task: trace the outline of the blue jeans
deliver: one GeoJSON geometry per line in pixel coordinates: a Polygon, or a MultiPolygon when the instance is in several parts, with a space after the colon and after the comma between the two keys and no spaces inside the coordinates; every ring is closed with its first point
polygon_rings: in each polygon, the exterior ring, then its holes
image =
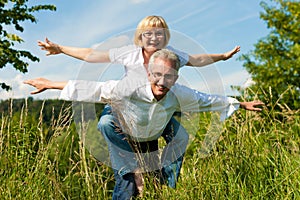
{"type": "MultiPolygon", "coordinates": [[[[105,106],[98,124],[98,129],[103,135],[108,145],[109,152],[116,183],[114,189],[113,196],[113,200],[118,199],[129,199],[137,194],[133,173],[132,172],[139,166],[139,162],[136,156],[136,149],[134,149],[135,144],[131,143],[126,136],[118,126],[118,122],[112,114],[110,106],[105,106]]],[[[161,162],[162,169],[161,170],[161,181],[169,185],[170,187],[175,188],[179,175],[183,160],[184,153],[188,142],[188,135],[183,127],[173,118],[172,118],[165,129],[162,135],[164,138],[167,144],[162,153],[161,162]]],[[[147,149],[142,149],[141,153],[150,152],[152,160],[151,159],[146,162],[152,169],[156,169],[153,163],[157,164],[157,160],[158,141],[149,141],[140,145],[140,147],[147,146],[147,149]],[[155,162],[152,162],[154,158],[155,162]]]]}
{"type": "Polygon", "coordinates": [[[188,134],[185,129],[181,126],[179,122],[175,120],[176,119],[172,117],[168,123],[168,124],[164,130],[162,136],[165,140],[167,144],[163,151],[161,158],[162,168],[162,173],[164,181],[169,187],[174,188],[176,187],[176,183],[179,177],[180,172],[182,165],[184,155],[188,142],[189,138],[188,134]]]}

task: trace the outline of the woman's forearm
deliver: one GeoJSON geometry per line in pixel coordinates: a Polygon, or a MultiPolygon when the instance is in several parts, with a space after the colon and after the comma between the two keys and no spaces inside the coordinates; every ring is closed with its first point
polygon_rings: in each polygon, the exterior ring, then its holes
{"type": "Polygon", "coordinates": [[[72,57],[88,62],[93,63],[106,63],[110,62],[109,55],[108,51],[98,51],[91,48],[83,48],[66,46],[58,45],[60,52],[72,57]]]}
{"type": "Polygon", "coordinates": [[[93,63],[98,62],[102,63],[105,62],[110,62],[109,56],[109,52],[107,51],[98,51],[94,49],[90,48],[83,48],[67,46],[60,45],[56,43],[52,42],[47,38],[46,37],[45,41],[38,41],[38,46],[40,46],[42,50],[48,51],[46,55],[55,55],[63,53],[64,54],[87,62],[91,62],[93,63]]]}
{"type": "Polygon", "coordinates": [[[189,58],[189,62],[186,64],[189,66],[195,66],[200,67],[208,65],[222,60],[226,60],[230,58],[235,54],[240,51],[240,46],[236,46],[231,50],[227,52],[218,54],[200,54],[190,55],[189,58]]]}
{"type": "Polygon", "coordinates": [[[221,60],[225,60],[225,58],[224,54],[198,54],[196,55],[191,55],[189,58],[189,62],[186,64],[189,66],[195,66],[200,67],[208,65],[221,60]]]}

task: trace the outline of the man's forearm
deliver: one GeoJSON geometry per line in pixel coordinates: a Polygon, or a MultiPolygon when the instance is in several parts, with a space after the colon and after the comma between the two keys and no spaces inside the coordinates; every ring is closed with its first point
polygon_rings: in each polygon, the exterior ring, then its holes
{"type": "Polygon", "coordinates": [[[67,82],[66,81],[62,82],[57,82],[51,81],[50,85],[49,83],[49,88],[47,89],[56,89],[63,90],[64,88],[67,84],[67,82]]]}

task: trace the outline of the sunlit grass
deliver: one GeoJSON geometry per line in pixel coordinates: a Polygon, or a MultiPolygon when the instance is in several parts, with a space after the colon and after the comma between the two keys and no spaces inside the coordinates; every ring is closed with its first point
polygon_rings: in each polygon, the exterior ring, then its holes
{"type": "MultiPolygon", "coordinates": [[[[151,177],[145,178],[146,182],[143,199],[296,199],[300,198],[300,159],[299,152],[300,136],[299,111],[284,109],[280,112],[266,108],[262,113],[255,113],[239,111],[226,121],[217,142],[213,147],[209,155],[205,157],[199,151],[206,133],[207,126],[210,122],[210,114],[199,115],[182,118],[182,123],[191,135],[191,140],[185,158],[181,175],[176,189],[154,185],[151,177]]],[[[54,116],[49,127],[43,120],[43,107],[41,107],[39,120],[34,120],[28,111],[27,105],[25,101],[22,110],[16,113],[11,108],[9,113],[2,114],[0,121],[0,176],[0,193],[1,199],[111,199],[114,183],[112,170],[107,166],[97,161],[84,147],[72,120],[72,108],[64,106],[58,116],[54,116]]],[[[92,122],[91,126],[96,126],[96,122],[92,122]]],[[[96,128],[87,132],[96,132],[96,128]]]]}

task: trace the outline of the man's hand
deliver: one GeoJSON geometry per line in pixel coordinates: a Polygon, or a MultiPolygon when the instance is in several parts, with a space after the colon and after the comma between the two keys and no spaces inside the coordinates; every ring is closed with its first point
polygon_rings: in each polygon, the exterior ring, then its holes
{"type": "Polygon", "coordinates": [[[38,89],[30,93],[33,94],[35,94],[40,93],[48,89],[57,89],[62,90],[65,86],[68,83],[66,82],[57,82],[51,81],[47,79],[43,78],[34,78],[36,79],[32,79],[24,81],[23,83],[26,84],[30,85],[38,89]]]}
{"type": "Polygon", "coordinates": [[[224,54],[224,59],[222,60],[226,60],[230,58],[235,54],[240,51],[240,46],[235,46],[232,50],[225,53],[224,54]]]}
{"type": "Polygon", "coordinates": [[[32,92],[31,93],[31,94],[35,94],[40,93],[48,89],[49,89],[49,85],[51,84],[51,81],[47,79],[41,78],[37,78],[35,79],[27,80],[22,83],[24,83],[32,86],[36,88],[38,90],[36,90],[32,92]]]}
{"type": "Polygon", "coordinates": [[[61,49],[60,49],[59,45],[52,42],[47,38],[46,37],[45,42],[41,41],[38,41],[38,46],[42,47],[41,48],[41,50],[45,50],[49,52],[46,53],[47,57],[49,55],[53,55],[62,53],[61,49]]]}
{"type": "Polygon", "coordinates": [[[262,111],[262,108],[258,108],[255,106],[261,106],[265,105],[263,102],[259,101],[253,101],[249,102],[242,102],[240,103],[240,107],[246,110],[255,111],[262,111]]]}

